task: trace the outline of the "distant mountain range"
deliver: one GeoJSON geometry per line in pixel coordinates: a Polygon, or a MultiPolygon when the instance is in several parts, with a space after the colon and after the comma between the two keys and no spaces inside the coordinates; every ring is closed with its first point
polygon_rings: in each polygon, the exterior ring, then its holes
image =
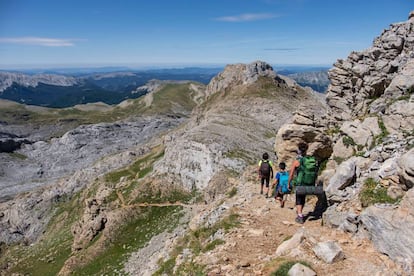
{"type": "Polygon", "coordinates": [[[308,86],[312,88],[314,90],[323,93],[325,93],[327,89],[329,84],[329,80],[327,70],[322,70],[324,71],[307,72],[303,72],[291,74],[286,75],[295,80],[299,85],[304,86],[308,86]]]}
{"type": "MultiPolygon", "coordinates": [[[[142,71],[132,71],[127,68],[117,67],[103,68],[78,68],[38,70],[27,70],[20,72],[12,72],[0,71],[0,98],[31,105],[60,108],[95,102],[103,102],[109,104],[117,104],[124,100],[137,98],[147,93],[146,89],[141,89],[147,82],[154,79],[161,80],[172,80],[176,81],[183,80],[193,81],[208,84],[212,78],[224,68],[201,68],[197,67],[162,69],[154,69],[142,71]]],[[[327,69],[323,71],[319,68],[297,67],[287,67],[278,71],[279,74],[287,75],[303,86],[309,86],[316,91],[321,92],[325,91],[329,82],[327,75],[327,69]],[[318,72],[308,70],[320,70],[318,72]]]]}

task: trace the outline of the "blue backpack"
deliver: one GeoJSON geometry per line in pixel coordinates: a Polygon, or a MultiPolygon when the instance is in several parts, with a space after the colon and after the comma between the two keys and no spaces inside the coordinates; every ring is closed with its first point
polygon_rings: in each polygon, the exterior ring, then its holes
{"type": "Polygon", "coordinates": [[[288,185],[289,175],[289,173],[285,171],[286,172],[279,172],[279,180],[278,182],[279,190],[284,194],[290,193],[288,185]]]}

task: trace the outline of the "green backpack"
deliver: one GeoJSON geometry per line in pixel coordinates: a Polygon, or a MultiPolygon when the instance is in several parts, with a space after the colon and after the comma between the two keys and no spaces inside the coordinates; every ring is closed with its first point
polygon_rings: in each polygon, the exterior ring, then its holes
{"type": "Polygon", "coordinates": [[[308,186],[315,185],[315,182],[317,177],[318,169],[317,162],[314,156],[305,156],[300,159],[300,167],[299,165],[296,181],[296,185],[301,186],[308,186]]]}

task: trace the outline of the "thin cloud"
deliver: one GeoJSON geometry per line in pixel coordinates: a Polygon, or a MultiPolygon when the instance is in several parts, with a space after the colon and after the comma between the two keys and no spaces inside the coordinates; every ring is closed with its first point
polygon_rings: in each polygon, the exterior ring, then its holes
{"type": "Polygon", "coordinates": [[[17,37],[15,38],[0,38],[0,43],[25,44],[23,45],[34,45],[50,47],[68,47],[76,45],[74,43],[75,39],[61,39],[53,38],[31,37],[17,37]]]}
{"type": "Polygon", "coordinates": [[[227,16],[215,18],[215,20],[219,21],[228,22],[242,22],[251,21],[264,20],[279,17],[279,16],[275,14],[265,13],[250,13],[248,14],[244,14],[232,16],[227,16]]]}
{"type": "Polygon", "coordinates": [[[266,48],[263,50],[268,51],[296,51],[300,49],[301,48],[266,48]]]}

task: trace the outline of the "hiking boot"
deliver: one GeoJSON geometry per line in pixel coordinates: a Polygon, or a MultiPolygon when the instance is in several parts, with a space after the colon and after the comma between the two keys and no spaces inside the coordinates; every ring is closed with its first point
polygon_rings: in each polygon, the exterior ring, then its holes
{"type": "Polygon", "coordinates": [[[263,194],[263,190],[262,191],[261,189],[260,194],[263,194]]]}
{"type": "Polygon", "coordinates": [[[286,201],[282,200],[280,206],[282,209],[284,206],[285,202],[286,201]]]}
{"type": "Polygon", "coordinates": [[[295,220],[297,223],[302,224],[304,223],[304,218],[299,216],[297,216],[295,220]]]}

